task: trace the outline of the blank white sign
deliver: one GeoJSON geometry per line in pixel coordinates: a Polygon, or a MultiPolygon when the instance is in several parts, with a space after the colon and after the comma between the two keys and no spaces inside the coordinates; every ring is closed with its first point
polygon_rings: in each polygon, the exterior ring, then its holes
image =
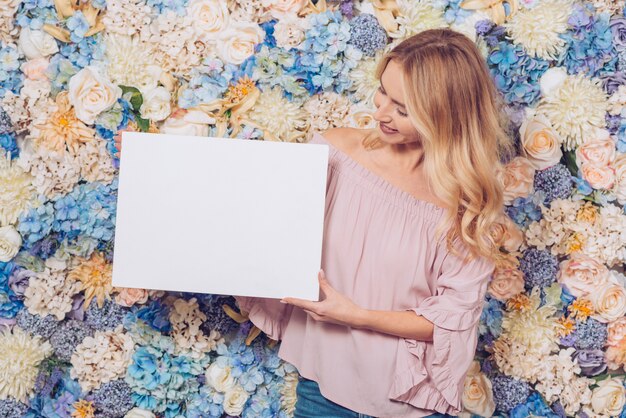
{"type": "Polygon", "coordinates": [[[319,292],[317,274],[320,269],[329,145],[287,143],[263,141],[124,132],[122,139],[112,281],[114,286],[136,288],[276,298],[295,297],[318,301],[319,292]]]}

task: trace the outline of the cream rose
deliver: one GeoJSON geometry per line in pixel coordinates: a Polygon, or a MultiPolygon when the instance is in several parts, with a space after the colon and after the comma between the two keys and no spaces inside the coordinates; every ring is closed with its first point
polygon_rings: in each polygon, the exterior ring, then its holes
{"type": "Polygon", "coordinates": [[[18,42],[18,47],[29,60],[46,57],[54,54],[59,51],[56,41],[52,36],[45,32],[40,30],[33,30],[28,27],[21,28],[21,30],[18,42]]]}
{"type": "Polygon", "coordinates": [[[598,382],[598,387],[593,390],[592,395],[591,403],[594,413],[610,416],[619,416],[621,413],[626,403],[626,392],[621,380],[618,378],[610,378],[598,382]]]}
{"type": "Polygon", "coordinates": [[[301,44],[305,37],[305,31],[307,28],[307,20],[303,18],[299,18],[294,15],[289,15],[282,19],[280,19],[274,28],[274,35],[278,47],[287,49],[294,48],[301,44]]]}
{"type": "Polygon", "coordinates": [[[611,189],[615,182],[615,172],[613,168],[609,166],[602,167],[598,167],[592,164],[583,164],[580,168],[584,179],[588,182],[591,187],[595,189],[611,189]]]}
{"type": "Polygon", "coordinates": [[[626,317],[621,317],[616,320],[609,323],[607,330],[608,330],[607,345],[617,347],[626,337],[626,317]]]}
{"type": "Polygon", "coordinates": [[[217,44],[217,52],[221,59],[232,64],[239,65],[246,59],[251,56],[254,52],[255,45],[263,41],[264,37],[264,31],[260,28],[258,24],[249,22],[231,22],[228,28],[221,32],[219,40],[217,44]]]}
{"type": "Polygon", "coordinates": [[[157,121],[161,121],[165,119],[170,115],[171,111],[170,103],[171,99],[171,94],[165,87],[158,87],[147,92],[143,96],[143,103],[140,108],[140,113],[142,118],[157,121]]]}
{"type": "Polygon", "coordinates": [[[248,399],[249,395],[241,385],[237,385],[225,394],[223,403],[224,411],[228,414],[232,416],[239,416],[243,411],[244,406],[248,399]]]}
{"type": "Polygon", "coordinates": [[[307,4],[309,0],[263,0],[262,4],[269,12],[271,16],[279,20],[287,15],[291,15],[299,13],[307,4]]]}
{"type": "Polygon", "coordinates": [[[150,411],[143,409],[135,407],[129,411],[124,416],[124,418],[155,418],[155,415],[150,411]]]}
{"type": "Polygon", "coordinates": [[[596,138],[581,145],[576,151],[576,161],[578,166],[585,164],[590,164],[599,167],[605,167],[614,161],[616,148],[615,142],[610,138],[608,130],[597,130],[601,132],[596,138]]]}
{"type": "Polygon", "coordinates": [[[0,227],[0,262],[8,262],[15,257],[19,250],[22,244],[22,240],[21,236],[14,226],[10,225],[0,227]]]}
{"type": "Polygon", "coordinates": [[[69,84],[69,92],[68,96],[70,103],[74,106],[77,118],[87,124],[93,124],[98,115],[112,107],[121,96],[122,92],[120,88],[112,83],[106,78],[100,74],[97,68],[92,66],[87,66],[81,70],[70,79],[69,84]]]}
{"type": "Polygon", "coordinates": [[[462,402],[464,409],[474,414],[484,417],[488,417],[492,416],[495,410],[495,403],[493,397],[492,386],[491,382],[484,374],[480,372],[480,365],[478,361],[474,361],[468,371],[464,384],[464,390],[462,398],[462,402]]]}
{"type": "Polygon", "coordinates": [[[114,288],[118,292],[115,297],[115,302],[119,305],[127,307],[130,307],[136,304],[143,304],[147,302],[149,294],[148,290],[144,289],[132,288],[114,288]]]}
{"type": "Polygon", "coordinates": [[[523,242],[524,236],[522,232],[516,224],[507,216],[503,214],[498,223],[493,224],[491,231],[491,236],[495,243],[504,248],[509,252],[514,252],[518,250],[523,242]]]}
{"type": "Polygon", "coordinates": [[[35,80],[47,80],[46,70],[49,64],[48,58],[41,57],[24,62],[20,67],[21,70],[25,75],[28,79],[35,80]]]}
{"type": "Polygon", "coordinates": [[[604,323],[615,321],[626,314],[626,291],[623,286],[612,281],[608,281],[606,284],[593,290],[588,296],[593,305],[595,313],[592,318],[604,323]]]}
{"type": "Polygon", "coordinates": [[[230,391],[235,388],[235,380],[231,374],[231,370],[229,366],[224,367],[220,366],[217,362],[213,362],[205,372],[206,382],[217,391],[222,393],[230,391]]]}
{"type": "Polygon", "coordinates": [[[190,109],[188,110],[179,109],[168,118],[164,122],[160,129],[160,133],[179,135],[202,136],[208,136],[209,132],[209,124],[215,123],[215,120],[202,111],[190,109]]]}
{"type": "Polygon", "coordinates": [[[619,154],[615,160],[613,165],[615,176],[615,182],[613,190],[619,203],[625,206],[626,202],[626,154],[619,154]]]}
{"type": "Polygon", "coordinates": [[[549,120],[543,116],[535,116],[534,118],[526,120],[520,128],[520,134],[523,152],[535,169],[542,170],[558,163],[562,156],[562,153],[560,145],[561,141],[556,131],[552,128],[549,120]]]}
{"type": "Polygon", "coordinates": [[[535,170],[533,166],[528,159],[521,157],[516,157],[506,165],[504,172],[499,175],[504,186],[504,204],[511,204],[515,198],[528,196],[533,191],[533,185],[535,170]]]}
{"type": "Polygon", "coordinates": [[[582,253],[573,253],[570,258],[561,262],[557,280],[560,284],[564,285],[571,294],[576,297],[584,297],[591,293],[596,289],[604,285],[608,282],[609,272],[605,265],[582,253]]]}
{"type": "Polygon", "coordinates": [[[193,0],[189,3],[187,15],[193,19],[193,25],[200,38],[210,40],[219,38],[221,32],[227,28],[230,20],[230,16],[226,1],[221,0],[193,0]]]}
{"type": "Polygon", "coordinates": [[[514,296],[524,291],[524,277],[521,271],[514,267],[505,266],[503,267],[499,267],[495,269],[491,280],[488,287],[488,292],[495,298],[502,301],[505,301],[514,296]]]}

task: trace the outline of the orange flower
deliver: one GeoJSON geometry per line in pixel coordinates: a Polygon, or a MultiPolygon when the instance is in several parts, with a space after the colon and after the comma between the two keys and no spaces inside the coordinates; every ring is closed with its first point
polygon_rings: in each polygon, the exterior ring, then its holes
{"type": "Polygon", "coordinates": [[[573,318],[584,321],[591,315],[595,312],[591,301],[585,298],[578,298],[572,302],[572,304],[568,306],[568,310],[573,318]]]}
{"type": "Polygon", "coordinates": [[[574,331],[575,326],[575,322],[570,318],[564,317],[559,318],[557,322],[560,326],[560,328],[558,332],[561,337],[566,336],[570,334],[574,331]]]}
{"type": "Polygon", "coordinates": [[[514,310],[523,311],[529,309],[531,305],[531,301],[529,297],[525,294],[519,294],[514,296],[507,301],[506,305],[509,310],[514,310]]]}
{"type": "Polygon", "coordinates": [[[112,279],[112,265],[106,261],[103,254],[98,252],[94,252],[89,260],[82,258],[78,258],[81,263],[68,274],[68,278],[82,282],[81,291],[85,290],[85,298],[84,307],[86,310],[94,296],[99,307],[103,306],[105,298],[111,300],[110,294],[112,291],[111,277],[112,279]]]}
{"type": "Polygon", "coordinates": [[[80,400],[76,402],[71,406],[75,409],[71,415],[73,418],[93,418],[95,413],[95,409],[92,402],[85,400],[80,400]]]}

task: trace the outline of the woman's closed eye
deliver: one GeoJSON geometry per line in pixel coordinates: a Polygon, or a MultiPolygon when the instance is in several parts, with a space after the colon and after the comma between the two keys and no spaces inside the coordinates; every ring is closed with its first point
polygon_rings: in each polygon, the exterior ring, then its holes
{"type": "MultiPolygon", "coordinates": [[[[401,108],[397,107],[396,108],[396,112],[402,117],[407,117],[408,115],[407,113],[399,109],[401,108]]],[[[378,86],[378,91],[382,94],[386,96],[386,93],[382,86],[378,86]]]]}

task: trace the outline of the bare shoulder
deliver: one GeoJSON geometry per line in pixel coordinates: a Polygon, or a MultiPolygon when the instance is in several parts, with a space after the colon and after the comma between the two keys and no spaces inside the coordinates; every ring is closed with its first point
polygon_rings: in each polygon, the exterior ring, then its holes
{"type": "Polygon", "coordinates": [[[361,145],[361,141],[365,136],[367,132],[366,130],[353,128],[332,128],[322,133],[322,134],[327,141],[336,148],[348,154],[351,154],[359,150],[361,145]]]}

